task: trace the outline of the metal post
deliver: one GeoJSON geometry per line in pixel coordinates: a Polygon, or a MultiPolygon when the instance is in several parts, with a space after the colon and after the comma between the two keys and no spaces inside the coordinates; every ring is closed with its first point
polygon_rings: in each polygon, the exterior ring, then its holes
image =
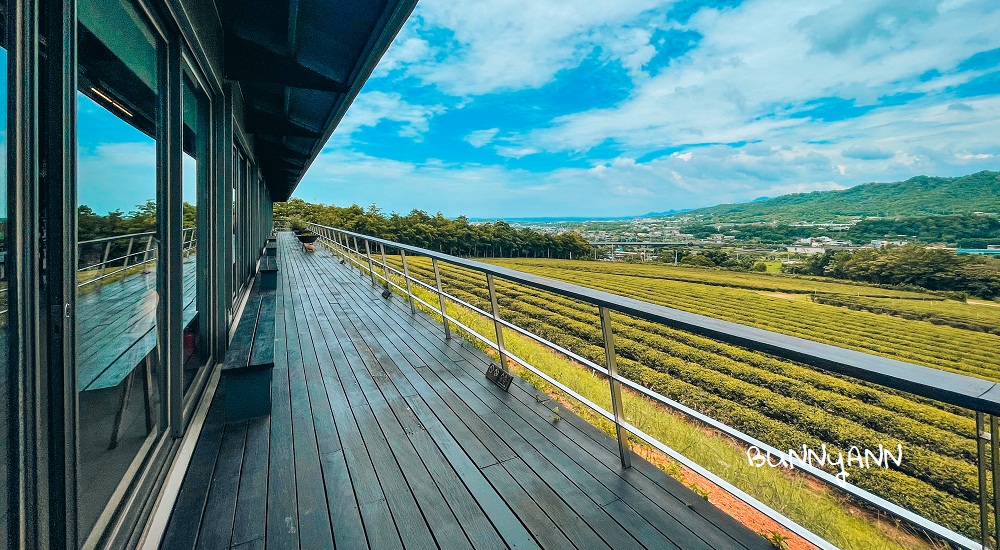
{"type": "Polygon", "coordinates": [[[377,286],[373,265],[373,261],[371,255],[370,243],[368,239],[364,239],[366,252],[366,256],[368,261],[369,270],[372,286],[377,286]]]}
{"type": "Polygon", "coordinates": [[[106,269],[106,265],[108,258],[111,246],[112,240],[108,240],[105,249],[97,281],[99,290],[103,285],[103,279],[106,269]]]}
{"type": "Polygon", "coordinates": [[[432,268],[435,276],[436,286],[439,297],[439,306],[442,317],[442,321],[446,340],[451,339],[450,325],[446,313],[446,301],[443,291],[441,278],[437,260],[436,258],[432,258],[432,268]]]}
{"type": "Polygon", "coordinates": [[[120,282],[124,283],[126,278],[127,273],[126,271],[133,247],[135,236],[130,237],[122,268],[122,275],[120,279],[120,282]]]}
{"type": "Polygon", "coordinates": [[[491,273],[486,273],[487,284],[490,298],[493,318],[498,349],[498,353],[500,360],[500,365],[503,370],[509,372],[507,364],[507,356],[503,340],[502,325],[500,321],[500,312],[497,299],[493,277],[491,273]]]}
{"type": "Polygon", "coordinates": [[[990,415],[990,422],[991,448],[991,464],[993,497],[992,501],[994,517],[994,546],[1000,546],[1000,437],[996,437],[1000,432],[1000,419],[995,415],[990,415]]]}
{"type": "Polygon", "coordinates": [[[353,237],[354,245],[355,258],[357,259],[357,263],[359,271],[359,276],[363,277],[364,276],[362,264],[358,258],[360,257],[360,248],[358,244],[357,237],[353,237]]]}
{"type": "Polygon", "coordinates": [[[143,263],[144,267],[143,269],[143,273],[148,273],[149,271],[148,267],[145,267],[148,260],[153,238],[153,235],[150,235],[147,240],[146,248],[143,254],[143,263]]]}
{"type": "Polygon", "coordinates": [[[985,424],[984,413],[976,411],[976,434],[978,462],[978,475],[979,495],[981,540],[982,548],[986,549],[989,536],[989,519],[987,484],[987,468],[986,443],[992,434],[985,433],[985,424]]]}
{"type": "Polygon", "coordinates": [[[379,247],[382,260],[383,272],[385,278],[385,282],[386,288],[390,288],[389,277],[389,272],[387,264],[387,260],[384,245],[381,243],[379,243],[379,247]]]}
{"type": "Polygon", "coordinates": [[[630,468],[630,454],[626,430],[622,424],[625,420],[623,410],[620,386],[617,376],[616,356],[614,344],[614,339],[611,321],[610,312],[606,307],[600,305],[599,309],[601,320],[606,359],[606,364],[608,371],[612,402],[613,411],[620,455],[623,468],[630,468]]]}
{"type": "Polygon", "coordinates": [[[415,304],[411,284],[411,280],[408,268],[407,258],[404,249],[400,248],[400,252],[405,282],[408,301],[410,306],[411,314],[416,314],[415,304]]]}

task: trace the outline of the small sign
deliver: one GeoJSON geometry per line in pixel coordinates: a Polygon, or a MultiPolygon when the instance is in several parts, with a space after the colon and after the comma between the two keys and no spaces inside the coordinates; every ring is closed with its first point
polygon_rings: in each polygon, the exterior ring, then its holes
{"type": "Polygon", "coordinates": [[[505,371],[495,364],[490,364],[486,374],[487,378],[505,391],[508,391],[512,381],[512,375],[505,371]]]}

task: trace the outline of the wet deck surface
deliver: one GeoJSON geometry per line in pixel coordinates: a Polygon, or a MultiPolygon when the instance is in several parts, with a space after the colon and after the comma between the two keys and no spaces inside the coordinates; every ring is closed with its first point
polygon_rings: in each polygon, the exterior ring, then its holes
{"type": "Polygon", "coordinates": [[[339,264],[328,250],[303,253],[291,233],[279,236],[279,280],[271,416],[227,424],[224,417],[225,385],[216,393],[163,540],[162,548],[514,548],[773,548],[768,543],[644,460],[633,456],[633,469],[622,470],[614,440],[550,400],[537,402],[535,389],[516,377],[509,394],[493,386],[484,376],[490,358],[458,340],[445,341],[441,327],[424,314],[413,315],[397,296],[385,301],[367,279],[339,264]],[[552,407],[559,407],[560,422],[552,422],[552,407]]]}

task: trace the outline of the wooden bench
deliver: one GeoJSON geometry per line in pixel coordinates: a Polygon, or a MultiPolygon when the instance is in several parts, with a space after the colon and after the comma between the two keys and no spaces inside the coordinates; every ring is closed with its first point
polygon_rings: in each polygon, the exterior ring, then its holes
{"type": "Polygon", "coordinates": [[[277,257],[265,255],[261,258],[258,273],[260,279],[262,292],[275,291],[277,287],[277,280],[278,266],[277,257]]]}
{"type": "Polygon", "coordinates": [[[226,418],[229,423],[271,414],[270,388],[274,358],[276,303],[275,290],[264,290],[262,284],[258,284],[247,303],[225,357],[221,372],[224,380],[226,395],[226,418]]]}
{"type": "Polygon", "coordinates": [[[276,241],[268,240],[264,250],[264,257],[273,257],[277,256],[277,245],[276,241]]]}

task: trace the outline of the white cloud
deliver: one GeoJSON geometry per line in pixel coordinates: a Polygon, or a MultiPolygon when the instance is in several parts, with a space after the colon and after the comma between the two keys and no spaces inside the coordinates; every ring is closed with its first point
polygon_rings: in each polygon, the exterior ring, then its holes
{"type": "Polygon", "coordinates": [[[498,127],[489,129],[479,130],[472,132],[463,139],[478,149],[488,144],[492,141],[499,131],[498,127]]]}
{"type": "Polygon", "coordinates": [[[423,139],[422,135],[428,131],[431,118],[446,111],[442,105],[417,105],[405,101],[400,93],[389,93],[378,91],[361,93],[356,99],[335,132],[334,139],[343,140],[362,127],[373,127],[384,121],[399,123],[398,136],[419,141],[423,139]]]}
{"type": "MultiPolygon", "coordinates": [[[[829,131],[829,123],[788,116],[808,99],[842,96],[859,106],[874,104],[881,97],[907,91],[933,93],[968,80],[971,74],[949,74],[922,84],[915,77],[934,67],[946,72],[977,51],[1000,47],[1000,36],[987,27],[968,24],[1000,16],[1000,4],[982,0],[937,14],[934,1],[921,0],[910,10],[911,2],[841,2],[833,6],[805,2],[791,4],[782,0],[749,0],[737,8],[725,11],[701,10],[690,20],[689,28],[704,35],[697,47],[650,79],[638,82],[629,99],[614,107],[584,111],[554,119],[551,127],[538,129],[526,136],[526,143],[545,151],[585,151],[611,138],[630,154],[693,143],[767,140],[778,143],[804,143],[818,127],[829,131]],[[865,21],[864,29],[855,28],[858,21],[865,21]]],[[[883,109],[894,113],[893,132],[898,135],[926,132],[909,120],[909,105],[883,109]]],[[[856,130],[878,111],[834,126],[841,131],[831,139],[866,138],[856,130]]]]}
{"type": "MultiPolygon", "coordinates": [[[[574,67],[600,47],[630,68],[638,68],[654,53],[648,45],[648,31],[641,28],[626,29],[625,25],[641,20],[644,13],[662,19],[670,0],[620,0],[613,2],[567,2],[563,0],[538,0],[531,2],[504,0],[485,2],[477,0],[424,0],[417,6],[411,23],[418,33],[450,33],[450,40],[422,54],[423,62],[410,64],[407,73],[452,95],[462,96],[539,87],[551,81],[560,70],[574,67]]],[[[393,69],[403,63],[401,55],[390,59],[393,69]]]]}
{"type": "Polygon", "coordinates": [[[518,159],[528,155],[534,154],[538,152],[538,150],[534,148],[514,145],[501,145],[496,147],[497,154],[503,157],[518,159]]]}
{"type": "Polygon", "coordinates": [[[431,49],[429,43],[424,39],[414,36],[404,36],[412,33],[411,27],[404,27],[404,31],[394,41],[373,72],[372,78],[384,77],[393,71],[411,64],[429,60],[431,49]]]}

